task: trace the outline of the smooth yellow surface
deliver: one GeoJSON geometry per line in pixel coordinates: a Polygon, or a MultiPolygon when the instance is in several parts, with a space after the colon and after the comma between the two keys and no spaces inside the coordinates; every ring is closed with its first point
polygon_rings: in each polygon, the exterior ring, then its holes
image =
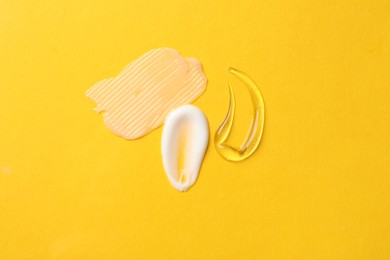
{"type": "MultiPolygon", "coordinates": [[[[80,1],[38,1],[0,0],[0,259],[322,259],[390,259],[390,2],[374,0],[311,1],[307,0],[221,1],[80,1]],[[189,192],[179,193],[171,187],[164,173],[160,156],[161,127],[141,140],[127,141],[114,135],[104,126],[102,116],[92,111],[94,105],[83,93],[99,80],[116,75],[125,65],[145,52],[156,47],[175,47],[186,57],[194,56],[202,62],[209,82],[206,92],[195,104],[207,114],[213,135],[226,113],[229,99],[227,66],[232,66],[245,72],[260,86],[266,104],[266,122],[264,135],[258,151],[240,164],[224,161],[210,144],[197,184],[189,192]]],[[[247,97],[236,90],[238,123],[247,131],[249,113],[245,106],[247,97]]],[[[242,134],[238,126],[236,135],[242,134]]]]}

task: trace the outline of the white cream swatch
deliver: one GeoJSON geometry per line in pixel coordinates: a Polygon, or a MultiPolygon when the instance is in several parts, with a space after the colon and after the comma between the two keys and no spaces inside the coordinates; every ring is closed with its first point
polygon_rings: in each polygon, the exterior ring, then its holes
{"type": "Polygon", "coordinates": [[[163,165],[168,178],[173,187],[180,191],[186,191],[196,182],[208,144],[209,138],[209,128],[207,119],[203,112],[195,106],[190,105],[186,105],[178,108],[169,114],[165,122],[162,135],[162,142],[161,146],[163,165]],[[180,144],[181,140],[185,142],[185,148],[183,152],[184,160],[184,165],[183,169],[179,169],[180,144]],[[183,134],[185,131],[191,133],[183,134]]]}

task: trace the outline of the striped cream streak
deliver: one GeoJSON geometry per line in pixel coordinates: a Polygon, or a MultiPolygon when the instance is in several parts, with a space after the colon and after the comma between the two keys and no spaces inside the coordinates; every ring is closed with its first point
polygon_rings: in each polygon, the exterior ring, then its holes
{"type": "MultiPolygon", "coordinates": [[[[176,101],[174,105],[173,103],[170,107],[178,107],[184,104],[186,104],[190,103],[192,101],[202,93],[200,89],[197,93],[193,93],[193,94],[191,97],[189,102],[184,102],[181,100],[174,100],[176,101]]],[[[164,112],[159,119],[161,121],[165,120],[166,116],[170,113],[169,112],[173,110],[174,109],[165,109],[164,112]]],[[[137,127],[135,127],[135,129],[137,130],[130,134],[137,135],[140,133],[141,129],[142,128],[137,127]]],[[[138,125],[142,125],[145,121],[147,119],[143,119],[142,121],[138,123],[138,125]]],[[[158,122],[154,122],[157,123],[159,126],[159,123],[158,122]]]]}
{"type": "MultiPolygon", "coordinates": [[[[187,88],[183,94],[183,91],[182,91],[176,95],[176,96],[171,99],[172,100],[169,104],[164,107],[168,108],[164,110],[165,112],[161,116],[160,120],[164,120],[166,115],[172,110],[176,107],[186,104],[190,103],[196,99],[202,92],[201,88],[200,90],[199,88],[194,94],[193,89],[187,88]]],[[[140,127],[146,120],[147,122],[147,118],[145,118],[139,117],[138,121],[133,124],[137,124],[131,128],[133,129],[128,129],[127,129],[131,134],[137,135],[139,132],[141,128],[140,127]],[[130,130],[134,129],[136,130],[134,133],[130,130]]]]}
{"type": "MultiPolygon", "coordinates": [[[[121,128],[126,128],[127,130],[131,132],[128,128],[132,128],[136,129],[140,127],[140,125],[136,123],[138,123],[143,118],[142,122],[143,122],[149,118],[146,116],[150,111],[151,110],[155,109],[158,104],[158,103],[154,101],[160,96],[155,94],[153,95],[152,93],[151,97],[154,97],[151,101],[149,97],[148,99],[143,101],[143,103],[139,104],[138,102],[136,105],[137,109],[131,112],[133,113],[129,115],[123,120],[128,120],[129,117],[133,116],[134,113],[138,111],[140,107],[143,107],[144,103],[147,102],[152,105],[145,111],[140,111],[144,114],[140,115],[137,115],[138,120],[131,122],[128,123],[122,122],[123,127],[121,128]]],[[[174,95],[177,93],[161,93],[164,95],[174,95]]],[[[178,90],[172,88],[169,92],[176,91],[178,90]]],[[[166,107],[170,108],[173,106],[169,105],[169,106],[165,104],[166,107]]],[[[178,94],[182,93],[179,90],[178,94]]],[[[121,115],[122,119],[124,115],[121,115]]],[[[175,96],[172,98],[175,99],[175,96]]],[[[185,90],[184,88],[181,90],[185,90]]],[[[191,91],[191,89],[188,90],[191,91]]]]}
{"type": "Polygon", "coordinates": [[[108,104],[107,109],[114,110],[122,104],[124,99],[127,99],[135,93],[140,91],[140,86],[143,86],[148,79],[148,70],[155,70],[158,66],[158,64],[151,64],[147,66],[145,70],[141,72],[135,77],[126,83],[125,87],[125,91],[123,91],[115,96],[109,100],[108,99],[109,106],[108,104]]]}
{"type": "Polygon", "coordinates": [[[93,86],[93,88],[89,89],[86,93],[87,96],[90,96],[95,94],[96,93],[109,82],[113,79],[111,78],[107,79],[105,79],[100,81],[93,86]]]}
{"type": "MultiPolygon", "coordinates": [[[[152,50],[142,55],[138,60],[138,61],[145,60],[153,55],[161,54],[161,52],[157,50],[152,50]]],[[[138,63],[133,62],[128,65],[121,71],[119,75],[129,73],[131,73],[134,68],[138,63]]]]}
{"type": "MultiPolygon", "coordinates": [[[[126,90],[126,85],[131,78],[126,76],[127,74],[120,74],[124,76],[122,77],[118,77],[119,81],[112,81],[108,86],[107,84],[106,89],[110,89],[115,82],[117,86],[112,89],[111,88],[110,94],[106,95],[108,93],[104,92],[98,94],[97,97],[98,99],[102,95],[104,96],[101,101],[106,103],[110,101],[111,100],[107,100],[114,97],[111,96],[116,95],[118,95],[122,92],[119,90],[126,90]]],[[[156,60],[154,59],[150,59],[148,60],[144,59],[137,63],[134,62],[132,68],[133,69],[128,72],[131,73],[138,73],[137,69],[146,61],[152,62],[156,60]]],[[[149,54],[156,54],[156,52],[152,52],[149,54]]],[[[155,55],[150,58],[157,56],[155,55]]],[[[151,55],[146,55],[149,56],[151,55]]]]}
{"type": "MultiPolygon", "coordinates": [[[[127,113],[127,114],[131,115],[139,109],[142,109],[143,102],[145,102],[145,99],[150,101],[150,97],[154,94],[161,88],[168,84],[167,80],[169,80],[167,77],[154,86],[156,87],[152,89],[147,89],[143,91],[142,90],[142,94],[140,98],[135,97],[133,101],[124,104],[115,111],[119,114],[127,113]],[[134,107],[134,109],[130,111],[128,111],[128,109],[129,105],[134,107]]],[[[118,117],[118,119],[122,119],[122,115],[121,117],[118,117]]]]}
{"type": "MultiPolygon", "coordinates": [[[[136,99],[137,103],[134,103],[134,107],[136,107],[136,110],[139,103],[145,98],[150,94],[147,92],[155,91],[159,84],[156,84],[153,89],[151,88],[145,90],[147,91],[143,91],[143,96],[142,94],[141,98],[136,99]]],[[[130,101],[126,103],[121,102],[123,98],[128,98],[128,96],[124,96],[118,103],[123,105],[120,106],[112,107],[113,111],[118,114],[123,113],[123,108],[121,111],[121,108],[125,105],[129,106],[133,104],[130,101]]],[[[172,65],[170,65],[168,66],[163,68],[157,75],[153,76],[154,79],[157,76],[162,74],[172,67],[172,65]]],[[[140,86],[144,86],[148,84],[152,79],[148,80],[141,83],[140,82],[140,86]]],[[[165,81],[166,79],[170,79],[167,77],[161,81],[159,82],[161,83],[165,81]]]]}
{"type": "MultiPolygon", "coordinates": [[[[149,121],[152,117],[153,119],[154,115],[149,113],[152,111],[157,109],[159,116],[161,116],[161,112],[160,112],[166,105],[159,104],[158,102],[154,102],[153,104],[153,101],[147,103],[152,104],[147,110],[143,111],[141,111],[137,114],[136,119],[129,124],[123,126],[129,133],[132,133],[132,130],[136,130],[137,129],[142,128],[143,125],[140,125],[139,121],[143,120],[144,121],[149,121]]],[[[158,97],[158,95],[154,95],[154,97],[158,97]]],[[[162,121],[165,118],[161,118],[162,121]]],[[[156,122],[157,120],[158,119],[154,120],[156,122]]],[[[156,98],[153,99],[156,100],[156,98]]]]}
{"type": "MultiPolygon", "coordinates": [[[[183,102],[181,96],[185,96],[192,91],[193,93],[193,89],[186,87],[187,88],[182,88],[177,91],[176,89],[172,89],[168,92],[166,93],[162,93],[162,95],[167,95],[171,97],[167,103],[163,105],[168,109],[165,110],[170,110],[174,108],[176,106],[172,106],[171,103],[172,100],[176,100],[180,103],[181,102],[183,102]],[[175,95],[179,97],[176,98],[175,95]]],[[[132,130],[127,128],[131,127],[137,129],[139,128],[141,123],[145,122],[148,118],[144,115],[150,112],[150,110],[151,110],[155,109],[158,103],[154,102],[157,98],[161,98],[161,96],[156,95],[153,97],[155,97],[152,101],[147,103],[152,103],[153,105],[149,107],[146,111],[140,111],[144,114],[140,115],[137,115],[138,120],[131,122],[131,124],[126,126],[126,130],[130,131],[132,130]]],[[[150,100],[150,98],[147,100],[143,102],[150,100]]],[[[200,79],[199,77],[197,81],[200,79]]],[[[162,120],[164,119],[163,117],[162,120]]]]}
{"type": "MultiPolygon", "coordinates": [[[[115,102],[110,102],[125,92],[129,90],[127,85],[136,84],[140,83],[138,79],[144,79],[147,74],[149,69],[156,67],[158,64],[159,59],[163,52],[152,51],[150,59],[143,59],[137,62],[134,62],[135,65],[131,71],[127,74],[123,75],[122,80],[118,82],[118,86],[111,91],[113,95],[108,95],[106,99],[104,100],[106,103],[115,104],[115,102]],[[131,77],[132,74],[136,75],[135,77],[131,77]],[[139,68],[142,64],[144,67],[139,68]]],[[[131,88],[133,93],[137,88],[131,88]]]]}
{"type": "MultiPolygon", "coordinates": [[[[121,72],[120,74],[122,77],[119,76],[115,78],[103,89],[94,97],[94,101],[95,100],[100,103],[104,107],[106,107],[106,104],[109,104],[111,98],[113,99],[124,91],[126,91],[126,85],[130,79],[130,78],[125,75],[128,75],[121,72]],[[111,93],[107,93],[107,90],[111,91],[109,92],[111,93]]],[[[137,68],[143,64],[143,63],[148,60],[142,60],[141,62],[137,63],[132,62],[133,66],[129,65],[126,67],[130,67],[132,68],[128,71],[131,72],[136,72],[137,68]]],[[[156,53],[152,53],[150,54],[154,54],[156,53]]],[[[150,61],[153,62],[153,60],[150,61]]]]}
{"type": "MultiPolygon", "coordinates": [[[[166,94],[169,95],[170,99],[167,103],[164,104],[165,110],[168,111],[168,112],[176,107],[180,106],[180,105],[189,103],[195,99],[192,99],[193,96],[198,96],[203,92],[202,89],[198,88],[194,88],[190,87],[191,88],[183,88],[176,93],[170,93],[166,94]],[[193,92],[196,91],[195,93],[193,92]]],[[[134,129],[138,129],[142,123],[143,123],[148,119],[141,116],[139,116],[137,121],[133,122],[132,121],[132,126],[134,129]]],[[[143,113],[146,114],[151,110],[155,108],[155,106],[153,106],[143,113]]],[[[202,84],[202,82],[198,82],[202,79],[201,78],[197,78],[199,79],[194,83],[202,84]]],[[[162,115],[162,120],[166,119],[162,115]]]]}
{"type": "MultiPolygon", "coordinates": [[[[123,114],[122,115],[123,110],[119,111],[118,111],[121,115],[118,119],[122,120],[126,120],[127,121],[123,123],[123,127],[125,127],[130,124],[131,126],[133,122],[128,120],[130,116],[131,117],[134,117],[135,113],[142,109],[148,104],[153,104],[147,108],[148,110],[155,105],[159,103],[154,101],[159,97],[159,91],[164,88],[169,84],[172,84],[172,82],[175,78],[172,79],[170,76],[175,76],[175,74],[179,68],[177,68],[174,70],[162,80],[158,83],[157,83],[153,89],[150,89],[144,92],[142,98],[138,98],[133,104],[129,102],[125,108],[123,108],[130,112],[123,114]],[[130,111],[128,110],[129,106],[131,106],[135,107],[135,109],[130,111]],[[126,116],[126,118],[122,117],[126,116]]],[[[135,116],[139,117],[142,115],[137,115],[135,116]]],[[[173,88],[172,88],[168,91],[172,91],[173,88]]],[[[164,90],[167,91],[167,89],[164,90]]]]}
{"type": "MultiPolygon", "coordinates": [[[[190,100],[185,100],[185,99],[181,97],[177,97],[176,99],[172,99],[179,103],[180,104],[176,106],[172,105],[172,102],[170,102],[163,107],[166,109],[162,110],[165,112],[161,113],[159,121],[158,124],[161,124],[164,120],[169,111],[173,110],[174,108],[184,104],[190,103],[190,100]]],[[[146,123],[147,123],[148,118],[139,116],[137,122],[133,122],[132,126],[134,126],[130,129],[126,129],[131,133],[132,131],[130,130],[134,129],[136,130],[141,128],[146,123]]],[[[186,93],[187,94],[192,93],[187,88],[186,93]]],[[[137,134],[137,131],[136,131],[132,134],[137,134]]],[[[198,95],[196,96],[198,96],[202,93],[198,93],[198,95]]],[[[182,95],[183,95],[183,93],[179,93],[182,95]]]]}
{"type": "Polygon", "coordinates": [[[139,83],[140,78],[141,80],[145,78],[148,72],[146,71],[152,67],[157,66],[158,62],[157,56],[154,57],[156,58],[149,60],[143,60],[146,61],[150,61],[143,64],[145,65],[144,70],[140,71],[140,68],[137,68],[143,63],[141,62],[137,65],[139,66],[135,66],[135,70],[130,73],[132,74],[126,75],[128,74],[123,75],[122,80],[123,81],[118,82],[118,86],[110,92],[113,94],[109,96],[105,99],[105,103],[114,104],[115,106],[115,102],[110,102],[112,101],[119,96],[130,89],[132,92],[136,91],[136,88],[129,88],[128,84],[129,85],[139,83]],[[138,76],[132,77],[129,76],[133,74],[138,76]]]}
{"type": "MultiPolygon", "coordinates": [[[[160,93],[156,91],[160,91],[163,88],[168,84],[173,84],[171,83],[178,79],[174,78],[169,78],[169,82],[166,82],[166,83],[155,90],[157,93],[151,94],[150,98],[144,100],[139,107],[137,103],[138,108],[144,106],[146,102],[150,104],[153,104],[145,111],[142,113],[146,114],[151,110],[156,108],[156,106],[163,106],[157,102],[154,102],[157,100],[165,97],[168,96],[170,97],[175,94],[178,90],[174,88],[172,88],[168,91],[161,93],[160,93]]],[[[137,123],[137,121],[133,121],[132,123],[131,121],[131,125],[136,127],[135,123],[137,123]]],[[[137,112],[141,109],[137,108],[133,113],[134,115],[134,112],[137,112]]],[[[178,70],[173,71],[169,76],[170,76],[175,72],[178,70]]],[[[162,105],[166,106],[165,107],[167,106],[166,103],[162,105]]],[[[138,118],[142,118],[141,116],[137,116],[138,118]]],[[[181,88],[184,89],[186,88],[181,88]]]]}
{"type": "Polygon", "coordinates": [[[184,59],[176,50],[165,48],[160,48],[148,52],[124,68],[117,77],[100,81],[86,92],[87,96],[96,102],[98,111],[105,111],[105,118],[104,122],[111,131],[127,139],[135,139],[145,135],[162,124],[167,114],[172,110],[182,105],[190,103],[200,96],[204,91],[206,86],[207,80],[197,60],[193,59],[184,59]]]}
{"type": "MultiPolygon", "coordinates": [[[[163,88],[167,85],[171,83],[172,79],[168,77],[167,77],[158,84],[156,86],[154,89],[151,89],[144,93],[143,98],[141,98],[137,99],[135,103],[130,103],[125,107],[126,111],[130,105],[134,106],[136,108],[135,109],[129,112],[127,117],[125,120],[129,118],[128,117],[133,116],[135,112],[137,112],[141,109],[147,104],[144,103],[148,102],[148,104],[159,104],[155,102],[156,100],[159,96],[157,93],[163,88]],[[150,93],[153,91],[155,93],[150,93]]],[[[173,74],[178,70],[176,68],[169,76],[173,74]]],[[[122,116],[117,119],[123,119],[123,114],[122,116]]],[[[154,105],[150,106],[153,107],[153,106],[154,105]]]]}

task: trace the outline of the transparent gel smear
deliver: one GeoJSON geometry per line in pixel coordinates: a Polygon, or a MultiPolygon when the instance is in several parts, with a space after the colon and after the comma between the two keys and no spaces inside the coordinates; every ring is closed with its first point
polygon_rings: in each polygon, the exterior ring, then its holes
{"type": "Polygon", "coordinates": [[[231,161],[241,161],[251,156],[258,147],[261,140],[264,127],[264,118],[265,114],[263,98],[259,89],[255,82],[246,74],[234,68],[229,68],[228,71],[240,80],[247,89],[250,95],[252,104],[252,113],[251,120],[246,137],[239,147],[234,147],[226,143],[231,133],[234,120],[235,108],[235,97],[233,89],[229,82],[230,100],[229,108],[225,118],[217,130],[214,140],[216,151],[225,159],[231,161]]]}

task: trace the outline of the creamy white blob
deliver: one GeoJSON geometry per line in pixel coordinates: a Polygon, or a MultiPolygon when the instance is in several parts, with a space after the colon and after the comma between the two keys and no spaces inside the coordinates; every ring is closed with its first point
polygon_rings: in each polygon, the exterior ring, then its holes
{"type": "Polygon", "coordinates": [[[208,144],[209,138],[209,128],[207,119],[203,112],[197,107],[190,105],[185,105],[173,110],[168,116],[165,122],[162,135],[162,142],[161,146],[163,165],[168,178],[173,187],[180,191],[186,191],[196,182],[208,144]],[[180,166],[180,156],[184,156],[184,164],[182,168],[180,166]],[[184,152],[180,148],[181,142],[185,143],[184,152]]]}

